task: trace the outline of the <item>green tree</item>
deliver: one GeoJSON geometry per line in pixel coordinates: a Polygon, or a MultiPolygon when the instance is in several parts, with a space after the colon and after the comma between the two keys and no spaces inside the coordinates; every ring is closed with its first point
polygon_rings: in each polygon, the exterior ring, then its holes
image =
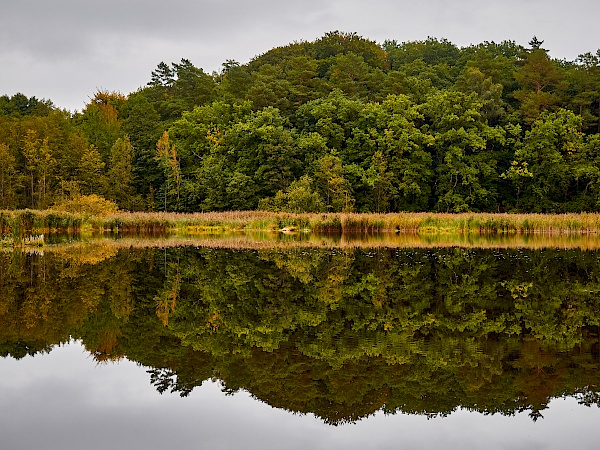
{"type": "Polygon", "coordinates": [[[567,73],[570,83],[570,100],[571,108],[583,118],[585,128],[600,133],[600,49],[594,54],[589,52],[578,56],[576,63],[567,73]]]}
{"type": "Polygon", "coordinates": [[[184,58],[178,63],[172,64],[176,78],[173,84],[174,96],[177,101],[180,105],[181,112],[194,109],[194,107],[207,104],[214,100],[216,86],[213,77],[207,74],[200,68],[195,67],[189,60],[184,58]]]}
{"type": "Polygon", "coordinates": [[[227,203],[229,208],[235,210],[252,210],[256,208],[258,198],[257,194],[258,190],[256,184],[251,176],[235,171],[230,178],[226,187],[227,203]]]}
{"type": "Polygon", "coordinates": [[[17,205],[17,191],[20,187],[21,175],[17,170],[16,159],[6,144],[0,142],[0,209],[14,209],[17,205]]]}
{"type": "Polygon", "coordinates": [[[577,199],[574,200],[571,210],[576,211],[600,211],[600,134],[594,134],[584,138],[582,150],[574,155],[574,173],[577,199]]]}
{"type": "Polygon", "coordinates": [[[117,139],[123,138],[123,134],[121,130],[122,123],[119,114],[119,110],[125,101],[125,97],[121,94],[116,92],[98,91],[80,114],[76,118],[76,122],[87,138],[89,142],[97,148],[105,162],[109,161],[111,149],[117,139]]]}
{"type": "Polygon", "coordinates": [[[353,210],[354,200],[352,194],[350,185],[344,176],[344,170],[341,159],[333,153],[322,157],[315,162],[312,173],[316,192],[320,195],[324,202],[327,211],[336,212],[344,211],[349,212],[353,210]]]}
{"type": "Polygon", "coordinates": [[[506,175],[516,183],[521,183],[522,189],[521,203],[523,210],[533,212],[564,212],[568,201],[572,199],[573,191],[575,162],[583,148],[583,137],[579,130],[581,126],[581,117],[577,116],[568,110],[561,109],[554,113],[545,113],[532,124],[531,130],[526,132],[522,146],[515,151],[515,158],[506,175]]]}
{"type": "Polygon", "coordinates": [[[313,190],[313,180],[307,175],[303,175],[301,178],[292,182],[285,192],[279,190],[274,197],[261,199],[259,203],[258,208],[262,210],[273,211],[282,211],[294,213],[321,212],[325,211],[325,205],[319,194],[313,190]]]}
{"type": "Polygon", "coordinates": [[[127,210],[133,210],[138,209],[139,203],[133,190],[133,149],[128,138],[121,139],[119,138],[111,148],[107,174],[109,187],[108,198],[118,204],[120,208],[127,210]]]}
{"type": "Polygon", "coordinates": [[[251,86],[252,78],[245,67],[241,66],[236,60],[228,60],[222,64],[222,69],[218,79],[218,90],[223,98],[227,101],[232,102],[245,100],[246,93],[251,86]]]}
{"type": "Polygon", "coordinates": [[[385,77],[382,69],[375,69],[368,65],[361,56],[351,53],[346,54],[340,54],[333,58],[333,61],[327,73],[327,78],[331,87],[340,90],[346,95],[351,98],[357,98],[365,100],[373,100],[383,84],[385,77]]]}
{"type": "Polygon", "coordinates": [[[251,85],[246,93],[245,98],[251,101],[255,109],[260,109],[268,107],[273,107],[288,115],[292,113],[290,95],[292,90],[292,86],[286,78],[282,68],[274,65],[266,64],[261,66],[259,70],[251,74],[252,81],[251,85]]]}
{"type": "Polygon", "coordinates": [[[194,179],[188,188],[189,192],[189,204],[197,204],[199,209],[203,211],[222,211],[230,208],[227,196],[227,189],[230,184],[232,175],[227,163],[227,158],[223,155],[217,152],[203,156],[201,164],[194,173],[194,179]]]}
{"type": "Polygon", "coordinates": [[[564,73],[549,56],[546,50],[540,47],[541,43],[534,38],[530,43],[533,47],[523,55],[520,68],[513,75],[521,88],[513,92],[513,96],[520,101],[520,112],[526,124],[530,124],[537,119],[544,110],[552,109],[559,104],[566,86],[564,80],[564,73]]]}
{"type": "Polygon", "coordinates": [[[48,144],[48,138],[40,139],[35,131],[30,129],[26,133],[23,143],[23,147],[22,151],[25,159],[25,168],[28,173],[29,183],[29,190],[30,204],[32,208],[45,209],[51,202],[51,174],[57,160],[53,157],[52,150],[48,144]]]}
{"type": "Polygon", "coordinates": [[[362,37],[354,33],[347,33],[336,31],[326,33],[323,37],[315,41],[312,46],[312,51],[316,60],[325,60],[325,64],[321,65],[325,72],[333,57],[340,55],[354,54],[359,56],[370,66],[377,69],[384,69],[388,67],[387,54],[380,45],[375,42],[362,37]]]}
{"type": "Polygon", "coordinates": [[[299,148],[296,144],[296,136],[287,125],[285,120],[277,109],[269,107],[254,113],[244,121],[234,124],[223,139],[223,145],[229,149],[229,154],[233,157],[236,170],[253,178],[260,198],[273,195],[279,190],[285,189],[300,173],[302,165],[302,156],[299,148]]]}
{"type": "Polygon", "coordinates": [[[162,177],[163,173],[156,163],[155,156],[157,142],[165,128],[153,104],[143,91],[130,94],[121,110],[123,119],[122,129],[127,134],[134,149],[134,158],[133,162],[134,172],[134,185],[137,192],[149,199],[151,193],[160,187],[163,183],[162,177]]]}
{"type": "Polygon", "coordinates": [[[505,114],[504,103],[502,99],[502,91],[503,89],[501,84],[494,84],[491,77],[486,77],[478,68],[466,67],[464,72],[458,79],[455,86],[460,91],[469,94],[473,92],[477,93],[480,101],[482,102],[481,113],[482,118],[491,124],[497,123],[505,114]]]}
{"type": "Polygon", "coordinates": [[[365,174],[367,184],[370,188],[372,201],[372,211],[379,213],[387,212],[390,203],[392,191],[391,193],[392,184],[391,179],[392,175],[388,171],[388,166],[387,159],[381,151],[376,151],[371,158],[371,164],[365,174]]]}
{"type": "Polygon", "coordinates": [[[427,210],[431,194],[431,187],[433,174],[432,157],[427,148],[434,143],[432,136],[419,130],[416,124],[424,119],[418,108],[405,96],[400,96],[390,96],[381,104],[385,112],[384,127],[383,132],[379,134],[378,147],[382,149],[388,161],[388,168],[390,175],[391,189],[395,211],[422,211],[427,210]]]}
{"type": "Polygon", "coordinates": [[[326,145],[329,149],[337,151],[345,164],[360,163],[365,159],[361,149],[357,146],[348,146],[355,128],[363,128],[358,123],[366,105],[361,101],[348,98],[337,88],[327,96],[304,104],[297,110],[297,126],[300,134],[317,133],[325,139],[326,145]]]}
{"type": "Polygon", "coordinates": [[[105,194],[108,188],[104,171],[106,165],[102,160],[101,156],[97,149],[92,144],[83,151],[77,170],[77,181],[79,182],[81,194],[85,195],[96,194],[105,194]]]}
{"type": "Polygon", "coordinates": [[[194,107],[208,103],[214,99],[216,86],[213,77],[207,74],[201,69],[196,67],[187,59],[181,59],[180,63],[173,63],[169,65],[163,62],[159,63],[156,69],[152,72],[151,81],[147,83],[147,87],[137,93],[149,101],[167,127],[173,121],[179,118],[184,111],[192,110],[194,107]]]}
{"type": "Polygon", "coordinates": [[[301,56],[294,56],[281,63],[284,71],[285,77],[290,86],[290,91],[288,94],[288,99],[291,103],[290,107],[293,116],[299,106],[309,101],[314,100],[322,95],[325,89],[323,79],[318,77],[318,61],[305,55],[301,56]]]}
{"type": "Polygon", "coordinates": [[[493,85],[501,84],[502,88],[502,100],[507,104],[511,106],[515,101],[511,94],[519,87],[513,75],[517,69],[521,56],[526,52],[524,48],[511,41],[505,41],[498,44],[491,42],[487,42],[463,49],[461,58],[466,60],[465,69],[477,69],[483,74],[485,79],[490,78],[493,85]]]}
{"type": "Polygon", "coordinates": [[[489,126],[481,116],[482,104],[475,93],[468,95],[459,92],[441,91],[430,95],[426,104],[422,105],[422,110],[433,138],[434,163],[436,167],[436,208],[443,211],[456,212],[472,210],[493,210],[497,209],[496,186],[498,179],[496,154],[493,150],[494,144],[501,144],[504,139],[503,129],[489,126]]]}
{"type": "Polygon", "coordinates": [[[164,203],[164,210],[167,211],[167,203],[171,204],[169,209],[177,211],[180,210],[182,176],[180,164],[175,146],[169,144],[169,134],[166,130],[156,144],[156,160],[164,173],[165,183],[163,187],[164,203]]]}
{"type": "Polygon", "coordinates": [[[23,93],[18,93],[10,97],[6,95],[0,96],[0,115],[5,116],[20,117],[33,116],[42,117],[46,116],[55,109],[55,108],[51,101],[47,100],[39,100],[35,97],[26,97],[23,93]]]}

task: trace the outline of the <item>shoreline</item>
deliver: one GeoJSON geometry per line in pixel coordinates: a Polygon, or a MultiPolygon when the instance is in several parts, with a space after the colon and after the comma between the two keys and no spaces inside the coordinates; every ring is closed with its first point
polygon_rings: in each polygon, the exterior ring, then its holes
{"type": "Polygon", "coordinates": [[[201,213],[119,212],[103,216],[47,210],[27,210],[0,210],[0,232],[4,237],[21,237],[34,234],[97,232],[126,233],[181,233],[188,234],[214,232],[269,232],[300,233],[307,232],[345,234],[363,234],[386,233],[434,235],[443,234],[472,234],[476,235],[493,234],[537,234],[594,235],[600,233],[600,213],[537,214],[483,213],[389,213],[385,214],[365,213],[277,213],[261,211],[238,211],[201,213]]]}

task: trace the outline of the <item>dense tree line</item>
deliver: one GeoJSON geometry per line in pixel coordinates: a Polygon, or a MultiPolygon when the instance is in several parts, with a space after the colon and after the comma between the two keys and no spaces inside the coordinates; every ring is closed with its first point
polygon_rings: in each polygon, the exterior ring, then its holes
{"type": "Polygon", "coordinates": [[[380,212],[403,211],[501,211],[556,212],[600,210],[600,52],[582,54],[574,61],[554,60],[535,36],[526,48],[511,41],[485,43],[459,48],[450,42],[432,38],[422,41],[376,43],[352,33],[331,32],[312,42],[297,42],[267,51],[244,65],[227,59],[219,73],[208,74],[185,59],[177,63],[159,63],[146,86],[128,95],[98,91],[82,111],[71,113],[57,109],[51,103],[19,94],[0,97],[0,208],[46,208],[73,198],[97,194],[129,210],[201,211],[243,209],[380,212]]]}

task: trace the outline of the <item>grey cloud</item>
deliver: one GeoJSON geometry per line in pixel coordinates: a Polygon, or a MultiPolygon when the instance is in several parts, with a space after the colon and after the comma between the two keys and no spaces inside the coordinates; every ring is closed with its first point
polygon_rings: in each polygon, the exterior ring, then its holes
{"type": "Polygon", "coordinates": [[[53,59],[57,57],[75,58],[79,53],[93,51],[117,39],[120,45],[127,46],[130,40],[148,39],[169,42],[176,46],[178,42],[208,42],[217,47],[236,39],[252,40],[254,35],[277,34],[307,22],[297,19],[302,17],[306,7],[310,13],[306,15],[308,23],[314,21],[313,11],[327,9],[317,0],[304,2],[268,1],[263,0],[250,2],[246,0],[224,1],[143,1],[137,0],[127,1],[107,0],[102,2],[62,0],[54,1],[25,0],[10,2],[2,14],[10,20],[0,29],[0,42],[4,48],[16,49],[39,58],[53,59]]]}
{"type": "Polygon", "coordinates": [[[0,29],[0,95],[19,92],[52,99],[58,106],[79,110],[97,86],[128,93],[147,83],[151,72],[160,61],[171,62],[186,58],[207,71],[217,70],[226,59],[234,59],[243,63],[272,48],[300,40],[313,40],[332,30],[355,32],[379,43],[392,38],[400,42],[424,39],[429,36],[447,39],[460,46],[489,41],[513,40],[525,46],[534,34],[544,41],[552,56],[571,60],[581,53],[596,50],[600,39],[600,28],[596,26],[597,0],[573,0],[566,4],[559,0],[457,0],[453,2],[442,0],[332,0],[324,2],[320,0],[173,0],[168,2],[153,0],[4,0],[2,6],[3,25],[0,29]]]}

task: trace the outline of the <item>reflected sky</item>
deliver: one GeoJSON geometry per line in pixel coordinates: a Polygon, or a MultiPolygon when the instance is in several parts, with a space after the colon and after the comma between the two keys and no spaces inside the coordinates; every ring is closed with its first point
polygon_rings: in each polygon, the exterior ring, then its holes
{"type": "Polygon", "coordinates": [[[526,412],[510,417],[497,415],[489,416],[460,410],[445,418],[432,418],[400,414],[389,416],[378,413],[355,424],[329,426],[310,415],[295,415],[254,400],[244,391],[229,397],[222,393],[217,383],[207,382],[184,399],[174,394],[159,394],[151,384],[145,368],[127,360],[99,365],[78,342],[54,349],[48,354],[16,360],[9,358],[0,358],[0,449],[142,449],[165,448],[190,449],[206,448],[217,449],[242,448],[254,449],[405,448],[463,448],[512,449],[597,448],[600,413],[597,407],[580,406],[574,399],[553,400],[541,419],[534,423],[526,412]]]}

